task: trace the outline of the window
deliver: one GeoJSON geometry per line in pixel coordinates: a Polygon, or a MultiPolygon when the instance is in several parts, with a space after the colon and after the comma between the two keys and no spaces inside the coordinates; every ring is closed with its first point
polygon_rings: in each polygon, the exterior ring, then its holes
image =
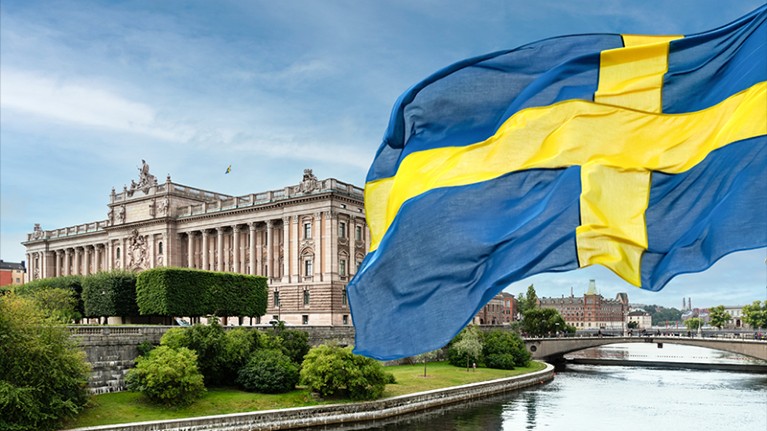
{"type": "Polygon", "coordinates": [[[349,324],[348,319],[348,315],[343,315],[342,320],[343,325],[347,325],[349,324]]]}
{"type": "Polygon", "coordinates": [[[310,239],[312,235],[312,226],[310,222],[308,222],[303,224],[303,238],[306,239],[310,239]]]}
{"type": "Polygon", "coordinates": [[[313,261],[310,257],[310,259],[306,259],[304,262],[304,275],[308,277],[313,275],[313,261]]]}
{"type": "Polygon", "coordinates": [[[362,239],[362,227],[360,226],[355,226],[355,240],[357,241],[361,241],[362,239]]]}
{"type": "Polygon", "coordinates": [[[120,247],[116,248],[116,258],[119,259],[120,259],[120,248],[118,248],[120,247]]]}
{"type": "Polygon", "coordinates": [[[164,243],[160,242],[158,244],[158,254],[161,255],[163,254],[163,244],[164,243]]]}
{"type": "Polygon", "coordinates": [[[303,293],[303,303],[306,307],[307,306],[310,304],[310,294],[309,290],[304,290],[303,293]]]}
{"type": "Polygon", "coordinates": [[[275,290],[273,299],[274,299],[273,305],[276,307],[280,306],[280,295],[279,291],[276,291],[275,290]]]}
{"type": "Polygon", "coordinates": [[[339,275],[343,277],[347,276],[346,271],[346,261],[345,259],[341,259],[339,262],[339,275]]]}
{"type": "Polygon", "coordinates": [[[339,238],[346,238],[346,222],[339,222],[339,229],[338,234],[339,238]]]}
{"type": "Polygon", "coordinates": [[[344,287],[342,291],[342,305],[346,306],[348,303],[347,289],[344,287]]]}
{"type": "Polygon", "coordinates": [[[302,324],[304,325],[308,325],[309,323],[309,315],[302,315],[302,324]]]}

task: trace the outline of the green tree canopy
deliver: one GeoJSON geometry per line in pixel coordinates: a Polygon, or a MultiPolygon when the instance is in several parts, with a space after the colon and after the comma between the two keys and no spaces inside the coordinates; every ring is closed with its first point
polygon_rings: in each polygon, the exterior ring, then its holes
{"type": "Polygon", "coordinates": [[[524,314],[521,327],[523,332],[529,336],[545,336],[553,334],[559,331],[571,333],[575,332],[575,328],[567,324],[557,310],[552,308],[537,308],[528,311],[524,314]]]}
{"type": "Polygon", "coordinates": [[[703,321],[701,318],[697,317],[693,317],[688,319],[684,321],[685,327],[689,330],[696,330],[702,327],[703,321]]]}
{"type": "Polygon", "coordinates": [[[756,300],[750,305],[743,306],[743,321],[756,329],[763,329],[767,328],[767,301],[762,305],[761,301],[756,300]]]}
{"type": "Polygon", "coordinates": [[[518,301],[517,301],[520,314],[524,315],[528,310],[532,310],[538,308],[538,298],[533,283],[527,289],[527,294],[520,293],[518,296],[518,301]]]}
{"type": "Polygon", "coordinates": [[[465,364],[468,372],[471,364],[480,361],[483,347],[481,337],[479,333],[479,329],[474,325],[470,324],[463,329],[456,337],[448,349],[448,356],[449,362],[455,366],[462,366],[465,364]]]}
{"type": "Polygon", "coordinates": [[[710,325],[720,329],[728,323],[733,318],[729,313],[725,311],[725,307],[722,305],[720,305],[709,309],[709,321],[710,325]]]}

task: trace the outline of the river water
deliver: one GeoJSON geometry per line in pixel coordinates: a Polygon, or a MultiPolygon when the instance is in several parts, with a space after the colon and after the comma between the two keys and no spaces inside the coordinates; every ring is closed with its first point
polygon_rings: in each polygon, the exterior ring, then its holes
{"type": "MultiPolygon", "coordinates": [[[[388,431],[442,431],[549,430],[553,431],[648,430],[657,431],[714,430],[767,431],[767,378],[766,374],[684,369],[663,369],[640,367],[577,365],[569,365],[558,371],[552,382],[532,388],[480,401],[406,417],[393,422],[359,424],[358,426],[332,429],[362,429],[388,431]]],[[[653,345],[633,344],[601,347],[602,353],[586,352],[584,357],[616,357],[653,360],[666,356],[665,360],[677,360],[687,362],[745,361],[733,355],[701,348],[667,345],[657,351],[649,350],[653,345]]]]}

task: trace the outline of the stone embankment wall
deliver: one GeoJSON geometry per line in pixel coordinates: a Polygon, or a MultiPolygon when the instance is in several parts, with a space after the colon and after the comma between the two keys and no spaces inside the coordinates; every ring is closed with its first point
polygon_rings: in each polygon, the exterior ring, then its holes
{"type": "MultiPolygon", "coordinates": [[[[124,390],[124,377],[128,370],[133,367],[135,360],[139,354],[138,346],[145,341],[154,344],[159,344],[161,337],[171,326],[71,326],[70,330],[73,336],[83,348],[92,369],[88,384],[91,393],[104,393],[124,390]]],[[[288,327],[288,329],[298,329],[308,333],[310,345],[318,345],[324,343],[336,343],[340,345],[352,345],[354,340],[354,328],[349,326],[337,327],[288,327]]],[[[271,327],[244,327],[266,331],[272,331],[271,327]]]]}
{"type": "Polygon", "coordinates": [[[555,367],[547,364],[546,369],[531,374],[417,393],[368,402],[351,404],[341,404],[263,411],[182,419],[82,428],[69,431],[192,431],[215,430],[240,431],[265,430],[287,430],[326,425],[354,423],[379,420],[416,412],[521,389],[545,383],[553,379],[555,367]]]}

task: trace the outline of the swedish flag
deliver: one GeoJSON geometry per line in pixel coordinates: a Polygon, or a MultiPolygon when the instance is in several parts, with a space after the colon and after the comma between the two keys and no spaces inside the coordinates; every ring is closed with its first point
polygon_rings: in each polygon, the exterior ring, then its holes
{"type": "Polygon", "coordinates": [[[465,60],[439,71],[407,91],[396,101],[384,140],[369,171],[365,189],[366,215],[372,238],[371,250],[348,288],[356,335],[356,352],[384,360],[409,356],[444,346],[487,302],[510,283],[538,273],[565,271],[596,264],[605,265],[628,282],[645,289],[660,290],[674,275],[705,270],[721,257],[734,251],[767,247],[767,5],[744,17],[714,31],[685,36],[575,35],[544,40],[514,49],[465,60]]]}

